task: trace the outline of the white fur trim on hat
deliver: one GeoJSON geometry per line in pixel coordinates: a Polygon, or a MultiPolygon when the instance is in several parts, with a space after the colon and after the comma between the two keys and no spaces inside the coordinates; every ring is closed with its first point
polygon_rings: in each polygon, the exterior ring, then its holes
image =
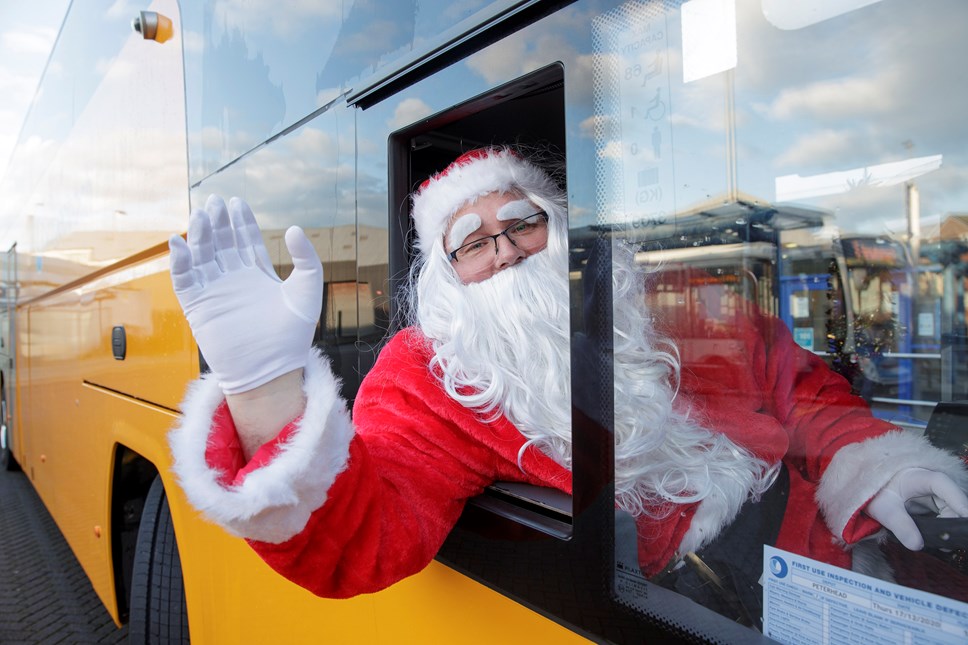
{"type": "Polygon", "coordinates": [[[169,434],[169,442],[174,459],[173,470],[190,503],[206,517],[233,535],[271,543],[283,542],[302,531],[312,512],[325,503],[329,489],[337,477],[347,466],[350,442],[354,432],[344,401],[339,397],[339,386],[326,359],[314,348],[305,368],[304,389],[307,399],[307,406],[292,435],[269,464],[248,474],[240,486],[226,487],[219,483],[220,473],[208,466],[205,453],[214,413],[224,398],[216,380],[209,375],[204,376],[190,386],[182,408],[184,415],[179,423],[169,434]]]}
{"type": "Polygon", "coordinates": [[[466,153],[454,161],[442,171],[425,181],[413,196],[413,216],[419,250],[427,254],[435,240],[442,240],[448,224],[453,215],[462,207],[489,193],[519,190],[525,193],[555,194],[558,190],[550,176],[542,169],[526,160],[509,148],[483,148],[466,153]]]}
{"type": "Polygon", "coordinates": [[[968,489],[968,474],[964,464],[957,456],[933,446],[921,436],[905,431],[895,431],[841,448],[834,456],[822,477],[816,493],[816,498],[833,535],[842,539],[844,529],[855,513],[870,501],[873,496],[883,488],[894,475],[904,469],[918,467],[946,474],[963,490],[968,489]]]}

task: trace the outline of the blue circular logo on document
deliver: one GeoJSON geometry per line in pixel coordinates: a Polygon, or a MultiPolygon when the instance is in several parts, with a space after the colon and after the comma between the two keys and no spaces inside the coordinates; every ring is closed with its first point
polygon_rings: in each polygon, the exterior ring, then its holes
{"type": "Polygon", "coordinates": [[[788,567],[785,561],[780,556],[773,556],[770,560],[769,565],[771,573],[776,577],[781,578],[785,577],[788,572],[788,567]]]}

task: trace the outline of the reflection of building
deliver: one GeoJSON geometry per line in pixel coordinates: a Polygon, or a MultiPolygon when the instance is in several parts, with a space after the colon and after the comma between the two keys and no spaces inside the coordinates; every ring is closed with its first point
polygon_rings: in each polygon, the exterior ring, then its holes
{"type": "Polygon", "coordinates": [[[968,214],[953,214],[948,216],[940,223],[938,239],[942,240],[959,240],[968,242],[968,214]]]}
{"type": "MultiPolygon", "coordinates": [[[[304,229],[320,258],[324,272],[323,305],[315,340],[330,359],[332,367],[351,391],[355,392],[362,378],[374,361],[377,350],[389,326],[388,264],[389,232],[387,228],[348,224],[340,226],[304,229]]],[[[294,269],[284,241],[285,229],[263,230],[263,238],[274,267],[280,278],[285,279],[294,269]]]]}

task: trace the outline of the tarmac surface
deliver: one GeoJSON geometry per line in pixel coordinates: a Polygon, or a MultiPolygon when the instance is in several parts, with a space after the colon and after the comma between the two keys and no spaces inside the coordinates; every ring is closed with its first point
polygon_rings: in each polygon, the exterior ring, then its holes
{"type": "Polygon", "coordinates": [[[127,639],[127,628],[118,629],[95,593],[82,569],[62,535],[23,472],[8,472],[0,470],[0,645],[71,645],[85,643],[124,643],[127,639]]]}

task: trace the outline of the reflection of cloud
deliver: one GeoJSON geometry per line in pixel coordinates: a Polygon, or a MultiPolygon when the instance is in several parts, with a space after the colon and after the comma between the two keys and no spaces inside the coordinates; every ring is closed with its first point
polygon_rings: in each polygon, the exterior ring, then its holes
{"type": "Polygon", "coordinates": [[[853,130],[842,130],[824,129],[810,132],[800,136],[784,151],[776,158],[776,165],[782,167],[795,167],[805,165],[824,165],[824,161],[833,161],[848,158],[854,158],[857,152],[864,149],[865,137],[853,130]]]}
{"type": "Polygon", "coordinates": [[[350,160],[340,156],[340,150],[333,133],[308,125],[299,130],[252,154],[244,163],[233,166],[207,179],[204,184],[204,195],[196,195],[195,199],[204,200],[209,193],[217,193],[227,197],[237,194],[246,198],[264,228],[284,228],[295,223],[307,227],[334,226],[352,223],[356,216],[353,194],[354,174],[350,160]],[[306,210],[308,204],[314,205],[311,213],[306,210]]]}
{"type": "Polygon", "coordinates": [[[32,55],[37,54],[45,56],[49,54],[57,34],[57,29],[39,28],[20,31],[6,31],[0,34],[0,47],[15,54],[23,54],[32,55]]]}
{"type": "Polygon", "coordinates": [[[199,54],[203,52],[205,47],[205,40],[203,35],[195,31],[186,30],[182,32],[183,42],[183,47],[186,54],[199,54]]]}
{"type": "Polygon", "coordinates": [[[605,129],[613,119],[612,117],[600,114],[594,114],[581,122],[579,128],[581,135],[586,138],[593,139],[597,136],[599,132],[605,131],[605,129]]]}
{"type": "Polygon", "coordinates": [[[140,10],[144,8],[143,5],[125,0],[115,0],[111,6],[105,11],[105,15],[115,19],[120,18],[129,19],[133,16],[137,15],[140,10]]]}
{"type": "Polygon", "coordinates": [[[553,61],[560,61],[573,74],[580,74],[587,82],[576,83],[576,89],[587,89],[589,95],[583,98],[590,99],[591,75],[594,64],[594,57],[576,50],[575,45],[586,37],[591,19],[589,15],[571,7],[549,17],[541,23],[542,29],[525,29],[501,40],[499,44],[491,47],[471,57],[466,65],[490,84],[508,81],[544,66],[553,61]]]}
{"type": "Polygon", "coordinates": [[[800,29],[841,15],[880,1],[876,0],[818,0],[795,2],[790,2],[786,0],[762,0],[762,10],[765,17],[779,29],[788,30],[800,29]]]}
{"type": "Polygon", "coordinates": [[[891,94],[885,92],[885,86],[894,85],[889,79],[882,77],[853,77],[853,78],[825,80],[801,86],[783,88],[768,110],[770,116],[777,119],[787,119],[806,116],[828,120],[872,115],[877,112],[890,112],[894,107],[891,94]]]}
{"type": "Polygon", "coordinates": [[[330,87],[326,88],[318,89],[316,96],[316,107],[322,107],[332,102],[345,92],[337,87],[330,87]]]}
{"type": "Polygon", "coordinates": [[[443,8],[439,9],[440,13],[441,23],[446,24],[455,24],[466,17],[474,13],[482,4],[479,0],[454,0],[443,4],[443,8]]]}
{"type": "Polygon", "coordinates": [[[530,70],[527,66],[528,54],[528,46],[522,38],[510,38],[502,42],[502,47],[492,47],[471,58],[467,63],[469,67],[480,75],[490,84],[518,76],[530,70]]]}
{"type": "Polygon", "coordinates": [[[325,23],[339,22],[342,18],[343,2],[296,2],[286,3],[284,11],[280,11],[279,0],[216,0],[212,12],[218,23],[217,31],[237,29],[245,32],[261,28],[271,30],[275,37],[292,37],[309,29],[319,29],[321,21],[325,23]]]}
{"type": "Polygon", "coordinates": [[[388,122],[389,129],[393,131],[409,125],[423,118],[432,114],[432,109],[422,100],[418,98],[407,98],[400,102],[394,110],[392,118],[388,122]]]}
{"type": "Polygon", "coordinates": [[[620,140],[611,140],[601,150],[599,153],[599,157],[603,159],[617,159],[621,160],[623,157],[623,150],[622,152],[623,142],[620,140]]]}

